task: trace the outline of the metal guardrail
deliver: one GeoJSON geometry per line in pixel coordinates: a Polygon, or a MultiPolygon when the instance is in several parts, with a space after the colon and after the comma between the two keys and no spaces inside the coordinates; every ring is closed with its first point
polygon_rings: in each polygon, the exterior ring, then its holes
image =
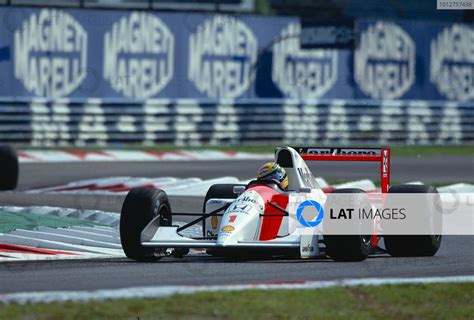
{"type": "Polygon", "coordinates": [[[355,144],[373,145],[398,144],[472,144],[474,140],[474,109],[471,105],[454,103],[433,103],[414,101],[397,101],[381,104],[352,101],[332,101],[309,103],[293,101],[248,101],[236,103],[222,101],[218,103],[187,100],[168,101],[164,100],[149,100],[138,103],[94,99],[82,101],[60,100],[15,100],[1,99],[0,104],[0,143],[11,143],[41,146],[54,145],[97,145],[130,143],[147,144],[164,143],[182,145],[207,143],[212,144],[257,144],[268,143],[355,144]]]}

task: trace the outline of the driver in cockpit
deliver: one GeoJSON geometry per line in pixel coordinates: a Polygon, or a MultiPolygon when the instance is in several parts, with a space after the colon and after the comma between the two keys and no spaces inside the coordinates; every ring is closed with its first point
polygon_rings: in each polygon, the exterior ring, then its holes
{"type": "Polygon", "coordinates": [[[286,191],[288,187],[288,178],[285,169],[281,167],[278,163],[272,162],[268,162],[259,168],[257,172],[257,180],[271,180],[275,181],[282,190],[286,191]]]}

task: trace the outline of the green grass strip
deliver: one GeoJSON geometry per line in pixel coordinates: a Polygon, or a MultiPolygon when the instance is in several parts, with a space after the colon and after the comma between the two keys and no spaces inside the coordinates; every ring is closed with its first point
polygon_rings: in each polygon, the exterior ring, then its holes
{"type": "Polygon", "coordinates": [[[471,319],[474,312],[474,283],[462,283],[460,284],[396,285],[372,287],[335,288],[311,290],[284,290],[264,291],[256,290],[222,293],[201,293],[189,295],[180,295],[164,298],[77,302],[24,305],[0,305],[0,319],[155,319],[302,319],[449,319],[471,319]]]}
{"type": "Polygon", "coordinates": [[[47,227],[53,227],[57,228],[61,227],[78,226],[94,226],[98,225],[97,223],[68,217],[59,217],[50,215],[46,215],[30,213],[17,213],[2,211],[0,211],[0,233],[7,233],[15,229],[24,229],[31,230],[42,226],[47,227]]]}

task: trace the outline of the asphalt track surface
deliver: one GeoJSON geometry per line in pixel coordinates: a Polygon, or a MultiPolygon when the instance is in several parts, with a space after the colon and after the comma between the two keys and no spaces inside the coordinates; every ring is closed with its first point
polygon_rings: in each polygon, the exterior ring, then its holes
{"type": "Polygon", "coordinates": [[[466,275],[474,275],[474,242],[472,237],[446,237],[438,254],[434,257],[412,258],[372,257],[362,262],[346,263],[337,263],[327,259],[313,260],[271,260],[249,261],[232,261],[220,258],[197,256],[180,259],[167,258],[155,263],[139,263],[123,259],[111,259],[80,261],[51,261],[6,263],[0,264],[0,273],[1,293],[51,290],[90,290],[108,288],[119,288],[137,286],[179,285],[233,284],[290,281],[323,280],[375,277],[404,277],[466,275]]]}
{"type": "MultiPolygon", "coordinates": [[[[187,257],[183,259],[166,258],[156,263],[139,263],[123,259],[43,261],[31,262],[9,262],[0,264],[0,293],[54,290],[89,290],[137,286],[223,284],[318,280],[376,277],[403,277],[469,275],[474,275],[474,236],[448,236],[443,239],[441,248],[435,257],[405,258],[394,258],[384,255],[372,257],[363,262],[349,263],[337,263],[327,259],[307,260],[259,260],[237,261],[200,255],[187,257]]],[[[111,163],[39,164],[21,164],[20,190],[51,186],[76,180],[108,176],[146,176],[151,177],[166,176],[211,178],[224,176],[251,177],[261,161],[209,161],[205,162],[111,163]]],[[[419,158],[393,158],[393,179],[400,182],[419,180],[426,182],[473,182],[473,160],[466,157],[433,157],[418,163],[419,158]]],[[[112,197],[77,195],[29,195],[19,192],[0,194],[0,204],[5,205],[52,205],[68,207],[87,207],[118,212],[124,197],[112,197]]],[[[377,178],[373,176],[364,175],[364,165],[358,164],[357,171],[346,170],[349,166],[345,164],[331,168],[319,164],[310,166],[313,172],[328,179],[352,180],[359,178],[377,178]]],[[[202,199],[176,197],[170,200],[175,211],[183,210],[197,212],[202,206],[202,199]]]]}
{"type": "MultiPolygon", "coordinates": [[[[243,179],[248,179],[254,176],[257,170],[266,160],[256,160],[197,161],[180,161],[172,162],[168,161],[150,162],[124,162],[106,163],[102,162],[72,163],[33,163],[21,165],[19,184],[19,190],[57,185],[77,180],[113,176],[160,177],[164,176],[185,177],[197,177],[205,179],[227,176],[233,176],[243,179]]],[[[426,183],[439,183],[474,182],[474,161],[473,157],[451,156],[422,156],[418,157],[391,157],[391,176],[393,182],[400,183],[415,181],[422,181],[426,183]]],[[[308,162],[310,169],[315,176],[320,176],[333,181],[345,181],[366,178],[374,180],[380,180],[378,163],[322,162],[308,162]]]]}

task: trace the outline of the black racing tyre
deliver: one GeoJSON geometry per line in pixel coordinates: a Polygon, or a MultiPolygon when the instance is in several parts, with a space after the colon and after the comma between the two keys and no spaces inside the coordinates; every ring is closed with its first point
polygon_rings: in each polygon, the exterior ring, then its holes
{"type": "Polygon", "coordinates": [[[169,203],[167,194],[163,190],[151,188],[135,188],[128,193],[122,206],[120,222],[120,234],[122,246],[125,253],[128,258],[138,261],[155,261],[161,258],[157,254],[156,248],[146,248],[141,245],[140,237],[143,230],[153,218],[160,215],[160,225],[167,226],[171,226],[172,222],[172,217],[171,208],[169,203]]]}
{"type": "Polygon", "coordinates": [[[8,146],[0,146],[0,190],[14,190],[17,185],[19,172],[19,168],[18,159],[15,151],[12,147],[8,146]]]}
{"type": "MultiPolygon", "coordinates": [[[[346,261],[360,261],[365,260],[372,251],[372,243],[373,234],[367,235],[353,234],[355,235],[324,235],[324,241],[326,248],[326,254],[334,260],[339,262],[346,261]]],[[[365,205],[371,206],[364,190],[352,188],[347,188],[345,189],[337,189],[331,192],[328,196],[325,208],[325,212],[327,212],[326,208],[331,206],[331,194],[361,194],[365,205]]]]}
{"type": "MultiPolygon", "coordinates": [[[[442,235],[432,234],[426,234],[422,235],[388,235],[384,236],[384,241],[386,250],[391,256],[398,257],[430,256],[435,255],[441,245],[442,235]]],[[[434,187],[425,185],[401,185],[389,187],[389,193],[402,193],[425,194],[438,194],[438,190],[434,187]]],[[[428,218],[436,219],[431,213],[428,218]]],[[[438,223],[442,223],[442,220],[435,222],[438,223]]],[[[440,215],[438,218],[443,219],[440,215]]]]}
{"type": "Polygon", "coordinates": [[[208,200],[213,198],[224,199],[235,199],[239,196],[233,192],[234,185],[235,186],[241,186],[245,187],[245,185],[243,184],[215,184],[210,187],[207,192],[204,200],[203,209],[203,214],[205,211],[205,207],[208,200]]]}

